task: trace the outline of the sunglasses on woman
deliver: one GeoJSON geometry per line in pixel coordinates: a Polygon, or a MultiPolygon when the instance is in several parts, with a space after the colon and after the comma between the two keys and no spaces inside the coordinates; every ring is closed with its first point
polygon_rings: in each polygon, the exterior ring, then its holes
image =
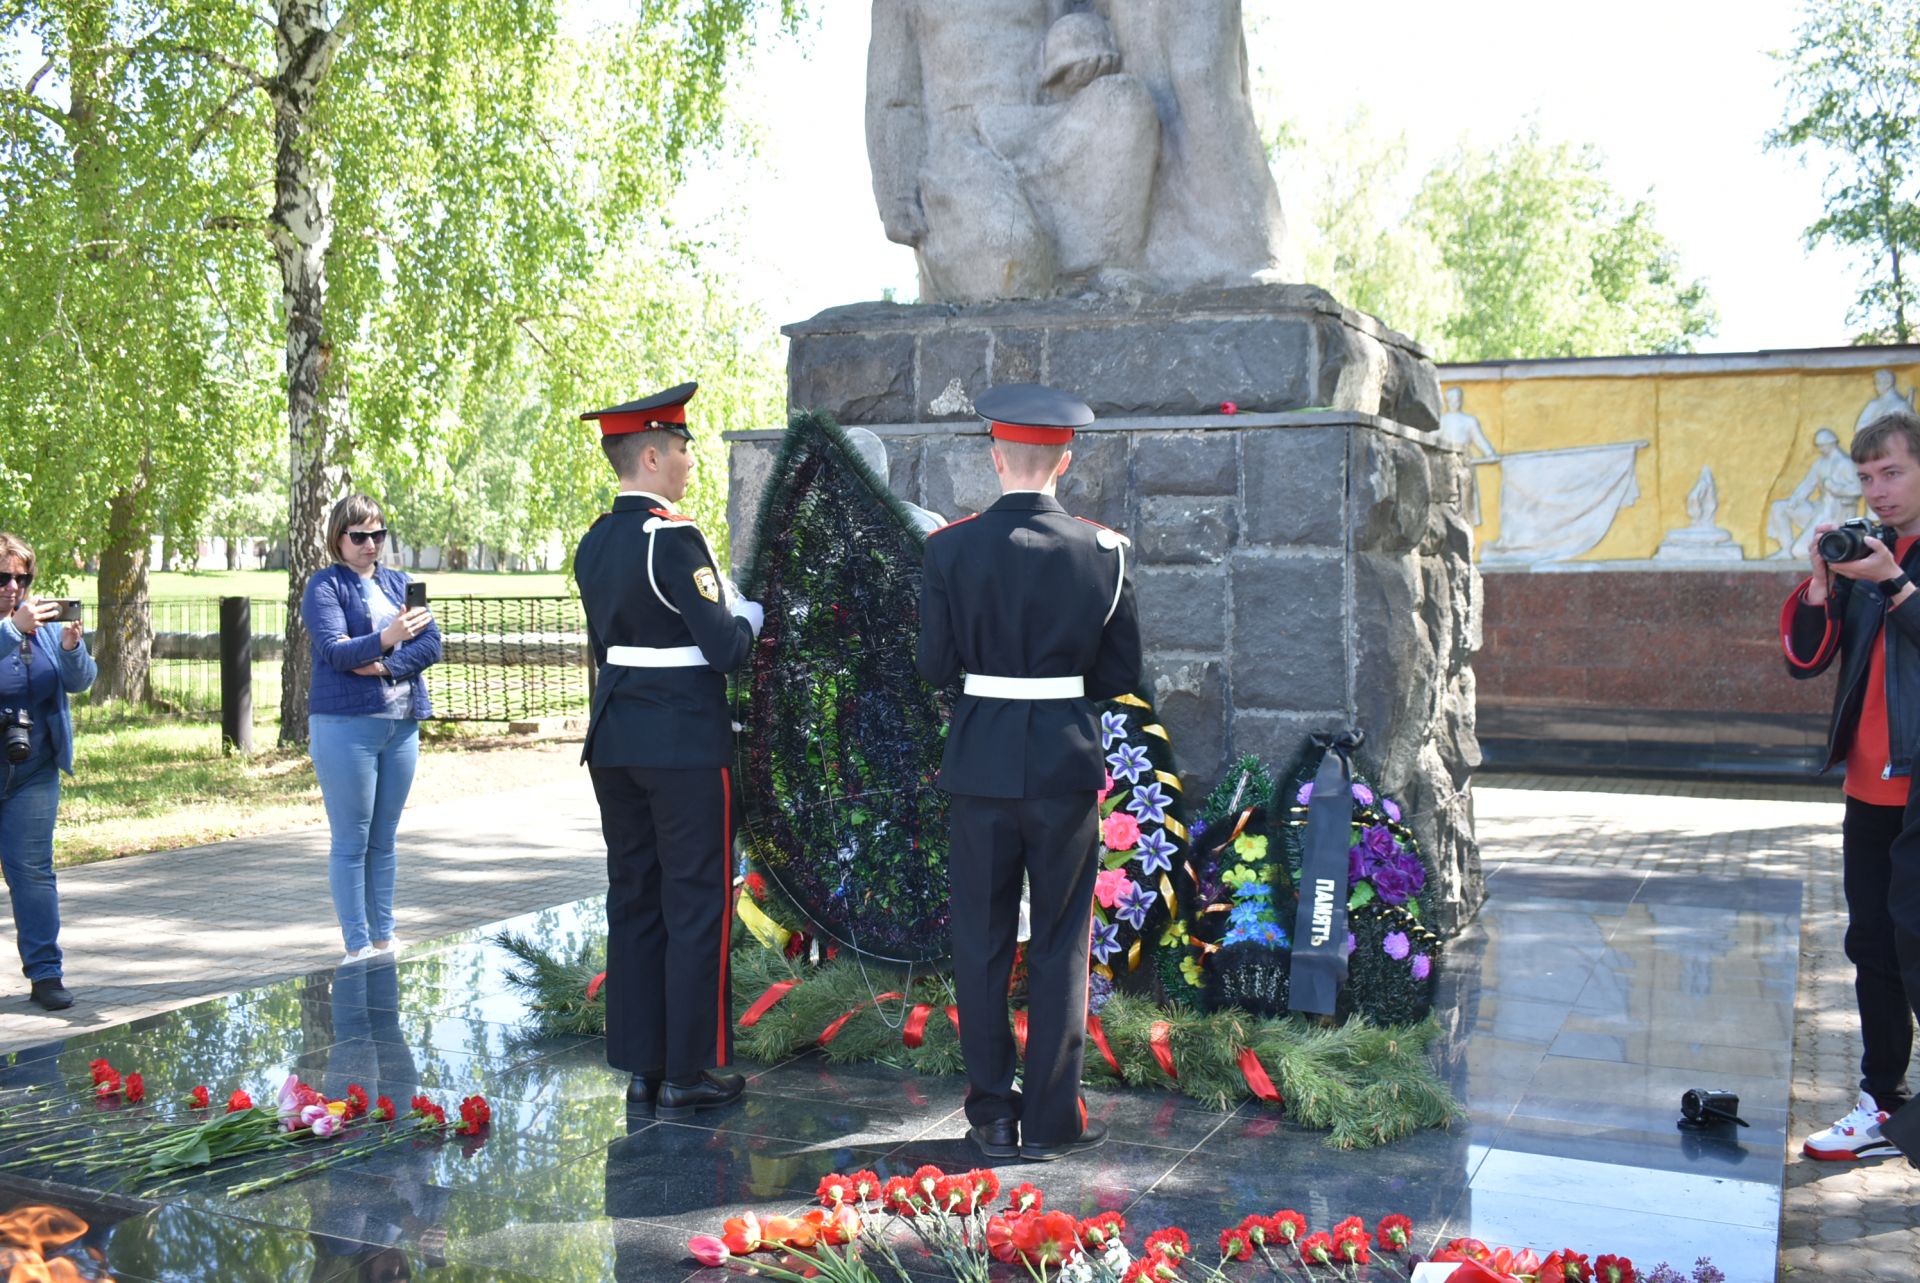
{"type": "Polygon", "coordinates": [[[14,573],[0,572],[0,588],[13,584],[24,590],[30,586],[35,576],[31,573],[14,573]]]}
{"type": "Polygon", "coordinates": [[[347,531],[347,537],[357,546],[363,546],[370,542],[377,544],[382,543],[387,537],[389,531],[383,528],[370,531],[347,531]]]}

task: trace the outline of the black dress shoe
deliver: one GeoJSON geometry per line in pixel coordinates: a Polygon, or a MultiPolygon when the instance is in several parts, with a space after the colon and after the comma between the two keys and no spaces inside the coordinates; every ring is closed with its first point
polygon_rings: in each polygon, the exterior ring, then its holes
{"type": "Polygon", "coordinates": [[[1078,1139],[1047,1145],[1028,1143],[1020,1147],[1019,1154],[1023,1159],[1040,1162],[1054,1161],[1077,1153],[1094,1149],[1103,1144],[1107,1138],[1108,1130],[1104,1122],[1088,1121],[1078,1139]]]}
{"type": "Polygon", "coordinates": [[[653,1107],[656,1101],[657,1094],[662,1083],[662,1076],[656,1075],[633,1074],[626,1090],[626,1099],[630,1105],[653,1107]]]}
{"type": "Polygon", "coordinates": [[[738,1100],[744,1091],[745,1078],[738,1074],[718,1075],[705,1071],[693,1084],[681,1085],[669,1081],[661,1084],[655,1098],[655,1115],[657,1119],[674,1120],[689,1117],[698,1111],[726,1106],[738,1100]]]}
{"type": "Polygon", "coordinates": [[[64,986],[61,978],[55,978],[32,981],[30,1000],[49,1012],[67,1009],[73,1005],[73,996],[64,986]]]}
{"type": "Polygon", "coordinates": [[[1019,1156],[1020,1151],[1016,1120],[1007,1119],[992,1121],[971,1127],[966,1136],[987,1158],[1000,1159],[1011,1159],[1019,1156]]]}

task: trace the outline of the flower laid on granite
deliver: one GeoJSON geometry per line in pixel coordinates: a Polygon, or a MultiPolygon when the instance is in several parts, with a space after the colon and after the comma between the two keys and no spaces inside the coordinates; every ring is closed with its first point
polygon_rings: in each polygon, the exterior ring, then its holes
{"type": "Polygon", "coordinates": [[[478,1136],[490,1122],[491,1112],[488,1102],[481,1095],[471,1095],[461,1102],[460,1111],[461,1122],[454,1128],[457,1133],[467,1136],[478,1136]]]}
{"type": "Polygon", "coordinates": [[[1240,408],[1237,403],[1231,400],[1226,400],[1220,403],[1220,414],[1227,416],[1232,416],[1237,414],[1240,408]]]}
{"type": "MultiPolygon", "coordinates": [[[[70,1163],[91,1173],[116,1174],[113,1184],[145,1196],[157,1196],[197,1178],[208,1168],[243,1160],[254,1166],[278,1154],[300,1157],[301,1162],[227,1189],[230,1197],[266,1189],[359,1156],[402,1137],[420,1135],[430,1121],[434,1135],[444,1135],[444,1114],[423,1097],[415,1100],[421,1124],[411,1129],[392,1127],[392,1102],[381,1096],[382,1111],[369,1112],[367,1092],[357,1084],[349,1084],[344,1099],[331,1100],[290,1073],[269,1106],[257,1106],[245,1090],[233,1090],[222,1113],[211,1114],[212,1095],[205,1085],[194,1086],[172,1109],[150,1106],[138,1127],[103,1134],[89,1115],[69,1110],[50,1118],[65,1097],[58,1093],[29,1111],[13,1105],[0,1123],[0,1151],[29,1138],[0,1169],[39,1170],[70,1163]],[[325,1156],[316,1158],[307,1148],[313,1141],[332,1141],[325,1156]]],[[[146,1085],[141,1073],[123,1074],[102,1058],[89,1065],[95,1096],[140,1104],[146,1099],[146,1085]]],[[[462,1116],[479,1132],[491,1115],[484,1097],[471,1096],[462,1107],[462,1116]]]]}

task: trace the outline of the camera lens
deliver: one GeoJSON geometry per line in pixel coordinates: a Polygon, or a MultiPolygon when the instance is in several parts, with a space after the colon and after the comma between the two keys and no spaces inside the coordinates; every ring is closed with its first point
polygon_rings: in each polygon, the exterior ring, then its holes
{"type": "Polygon", "coordinates": [[[1846,562],[1859,559],[1867,553],[1862,532],[1856,528],[1843,526],[1823,533],[1817,540],[1817,549],[1823,560],[1830,562],[1846,562]]]}

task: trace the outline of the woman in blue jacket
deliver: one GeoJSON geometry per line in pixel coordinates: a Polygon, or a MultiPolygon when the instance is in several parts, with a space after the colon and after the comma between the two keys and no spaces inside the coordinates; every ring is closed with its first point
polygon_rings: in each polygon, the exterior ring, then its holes
{"type": "Polygon", "coordinates": [[[427,609],[405,609],[407,575],[380,563],[387,536],[382,509],[368,496],[352,495],[333,506],[328,525],[328,543],[337,561],[308,580],[300,610],[310,641],[309,743],[331,830],[329,881],[346,949],[343,965],[399,950],[393,914],[397,826],[411,786],[418,757],[418,720],[432,714],[423,671],[441,658],[441,634],[427,609]]]}
{"type": "Polygon", "coordinates": [[[10,895],[18,948],[34,1003],[49,1011],[66,1009],[74,999],[63,983],[63,954],[58,944],[59,914],[52,853],[62,770],[71,776],[73,733],[67,695],[89,689],[97,668],[85,645],[83,625],[78,620],[41,632],[60,611],[57,602],[35,600],[28,595],[37,564],[31,547],[14,534],[0,533],[0,656],[0,722],[13,729],[12,741],[0,755],[0,864],[10,895]]]}

